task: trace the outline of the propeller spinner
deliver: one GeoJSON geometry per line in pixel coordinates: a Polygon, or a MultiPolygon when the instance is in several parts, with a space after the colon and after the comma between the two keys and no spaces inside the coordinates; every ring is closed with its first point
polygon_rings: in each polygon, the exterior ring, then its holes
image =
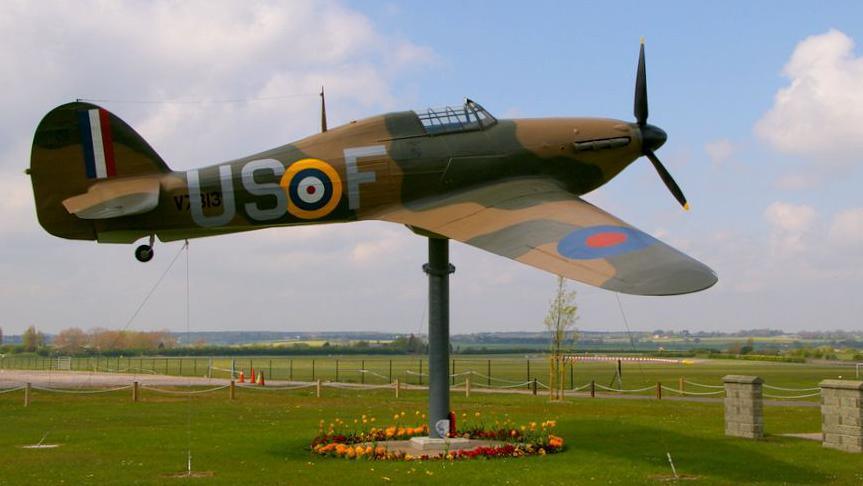
{"type": "Polygon", "coordinates": [[[651,162],[668,189],[685,210],[689,209],[688,203],[682,191],[671,175],[661,162],[654,152],[664,144],[667,139],[667,134],[660,128],[647,123],[648,115],[648,105],[644,42],[642,38],[639,55],[634,100],[634,114],[642,137],[642,152],[651,162]]]}

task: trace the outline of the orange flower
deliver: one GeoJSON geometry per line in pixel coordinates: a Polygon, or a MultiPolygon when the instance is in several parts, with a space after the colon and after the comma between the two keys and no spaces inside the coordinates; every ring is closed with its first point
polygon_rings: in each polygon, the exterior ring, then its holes
{"type": "Polygon", "coordinates": [[[562,447],[564,442],[562,438],[554,435],[549,435],[549,445],[556,448],[562,447]]]}

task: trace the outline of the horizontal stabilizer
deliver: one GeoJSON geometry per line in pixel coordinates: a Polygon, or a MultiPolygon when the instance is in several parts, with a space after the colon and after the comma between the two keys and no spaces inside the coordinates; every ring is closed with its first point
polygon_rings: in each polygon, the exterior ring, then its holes
{"type": "Polygon", "coordinates": [[[65,199],[62,203],[68,212],[82,219],[107,219],[146,213],[157,207],[160,193],[160,184],[158,178],[142,178],[144,179],[120,180],[112,180],[93,184],[86,193],[65,199]]]}

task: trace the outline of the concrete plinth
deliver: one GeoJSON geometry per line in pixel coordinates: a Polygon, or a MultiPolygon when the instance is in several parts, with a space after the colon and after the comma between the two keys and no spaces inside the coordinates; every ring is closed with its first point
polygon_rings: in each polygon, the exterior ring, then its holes
{"type": "Polygon", "coordinates": [[[761,439],[764,435],[762,387],[763,382],[761,378],[753,376],[729,375],[723,378],[726,394],[725,403],[725,434],[729,436],[740,437],[752,439],[761,439]]]}
{"type": "Polygon", "coordinates": [[[855,453],[863,453],[863,381],[841,380],[825,380],[820,383],[822,399],[821,409],[822,419],[823,446],[855,453]]]}
{"type": "Polygon", "coordinates": [[[412,448],[422,451],[439,450],[455,450],[465,448],[471,441],[470,439],[460,438],[444,438],[422,437],[414,437],[409,440],[412,448]]]}

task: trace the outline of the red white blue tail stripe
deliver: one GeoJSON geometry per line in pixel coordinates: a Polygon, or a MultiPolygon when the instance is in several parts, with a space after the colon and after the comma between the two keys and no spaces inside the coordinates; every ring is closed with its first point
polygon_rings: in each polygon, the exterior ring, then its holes
{"type": "Polygon", "coordinates": [[[78,112],[82,146],[87,177],[91,179],[103,179],[116,176],[116,167],[109,114],[105,109],[97,108],[78,112]]]}

